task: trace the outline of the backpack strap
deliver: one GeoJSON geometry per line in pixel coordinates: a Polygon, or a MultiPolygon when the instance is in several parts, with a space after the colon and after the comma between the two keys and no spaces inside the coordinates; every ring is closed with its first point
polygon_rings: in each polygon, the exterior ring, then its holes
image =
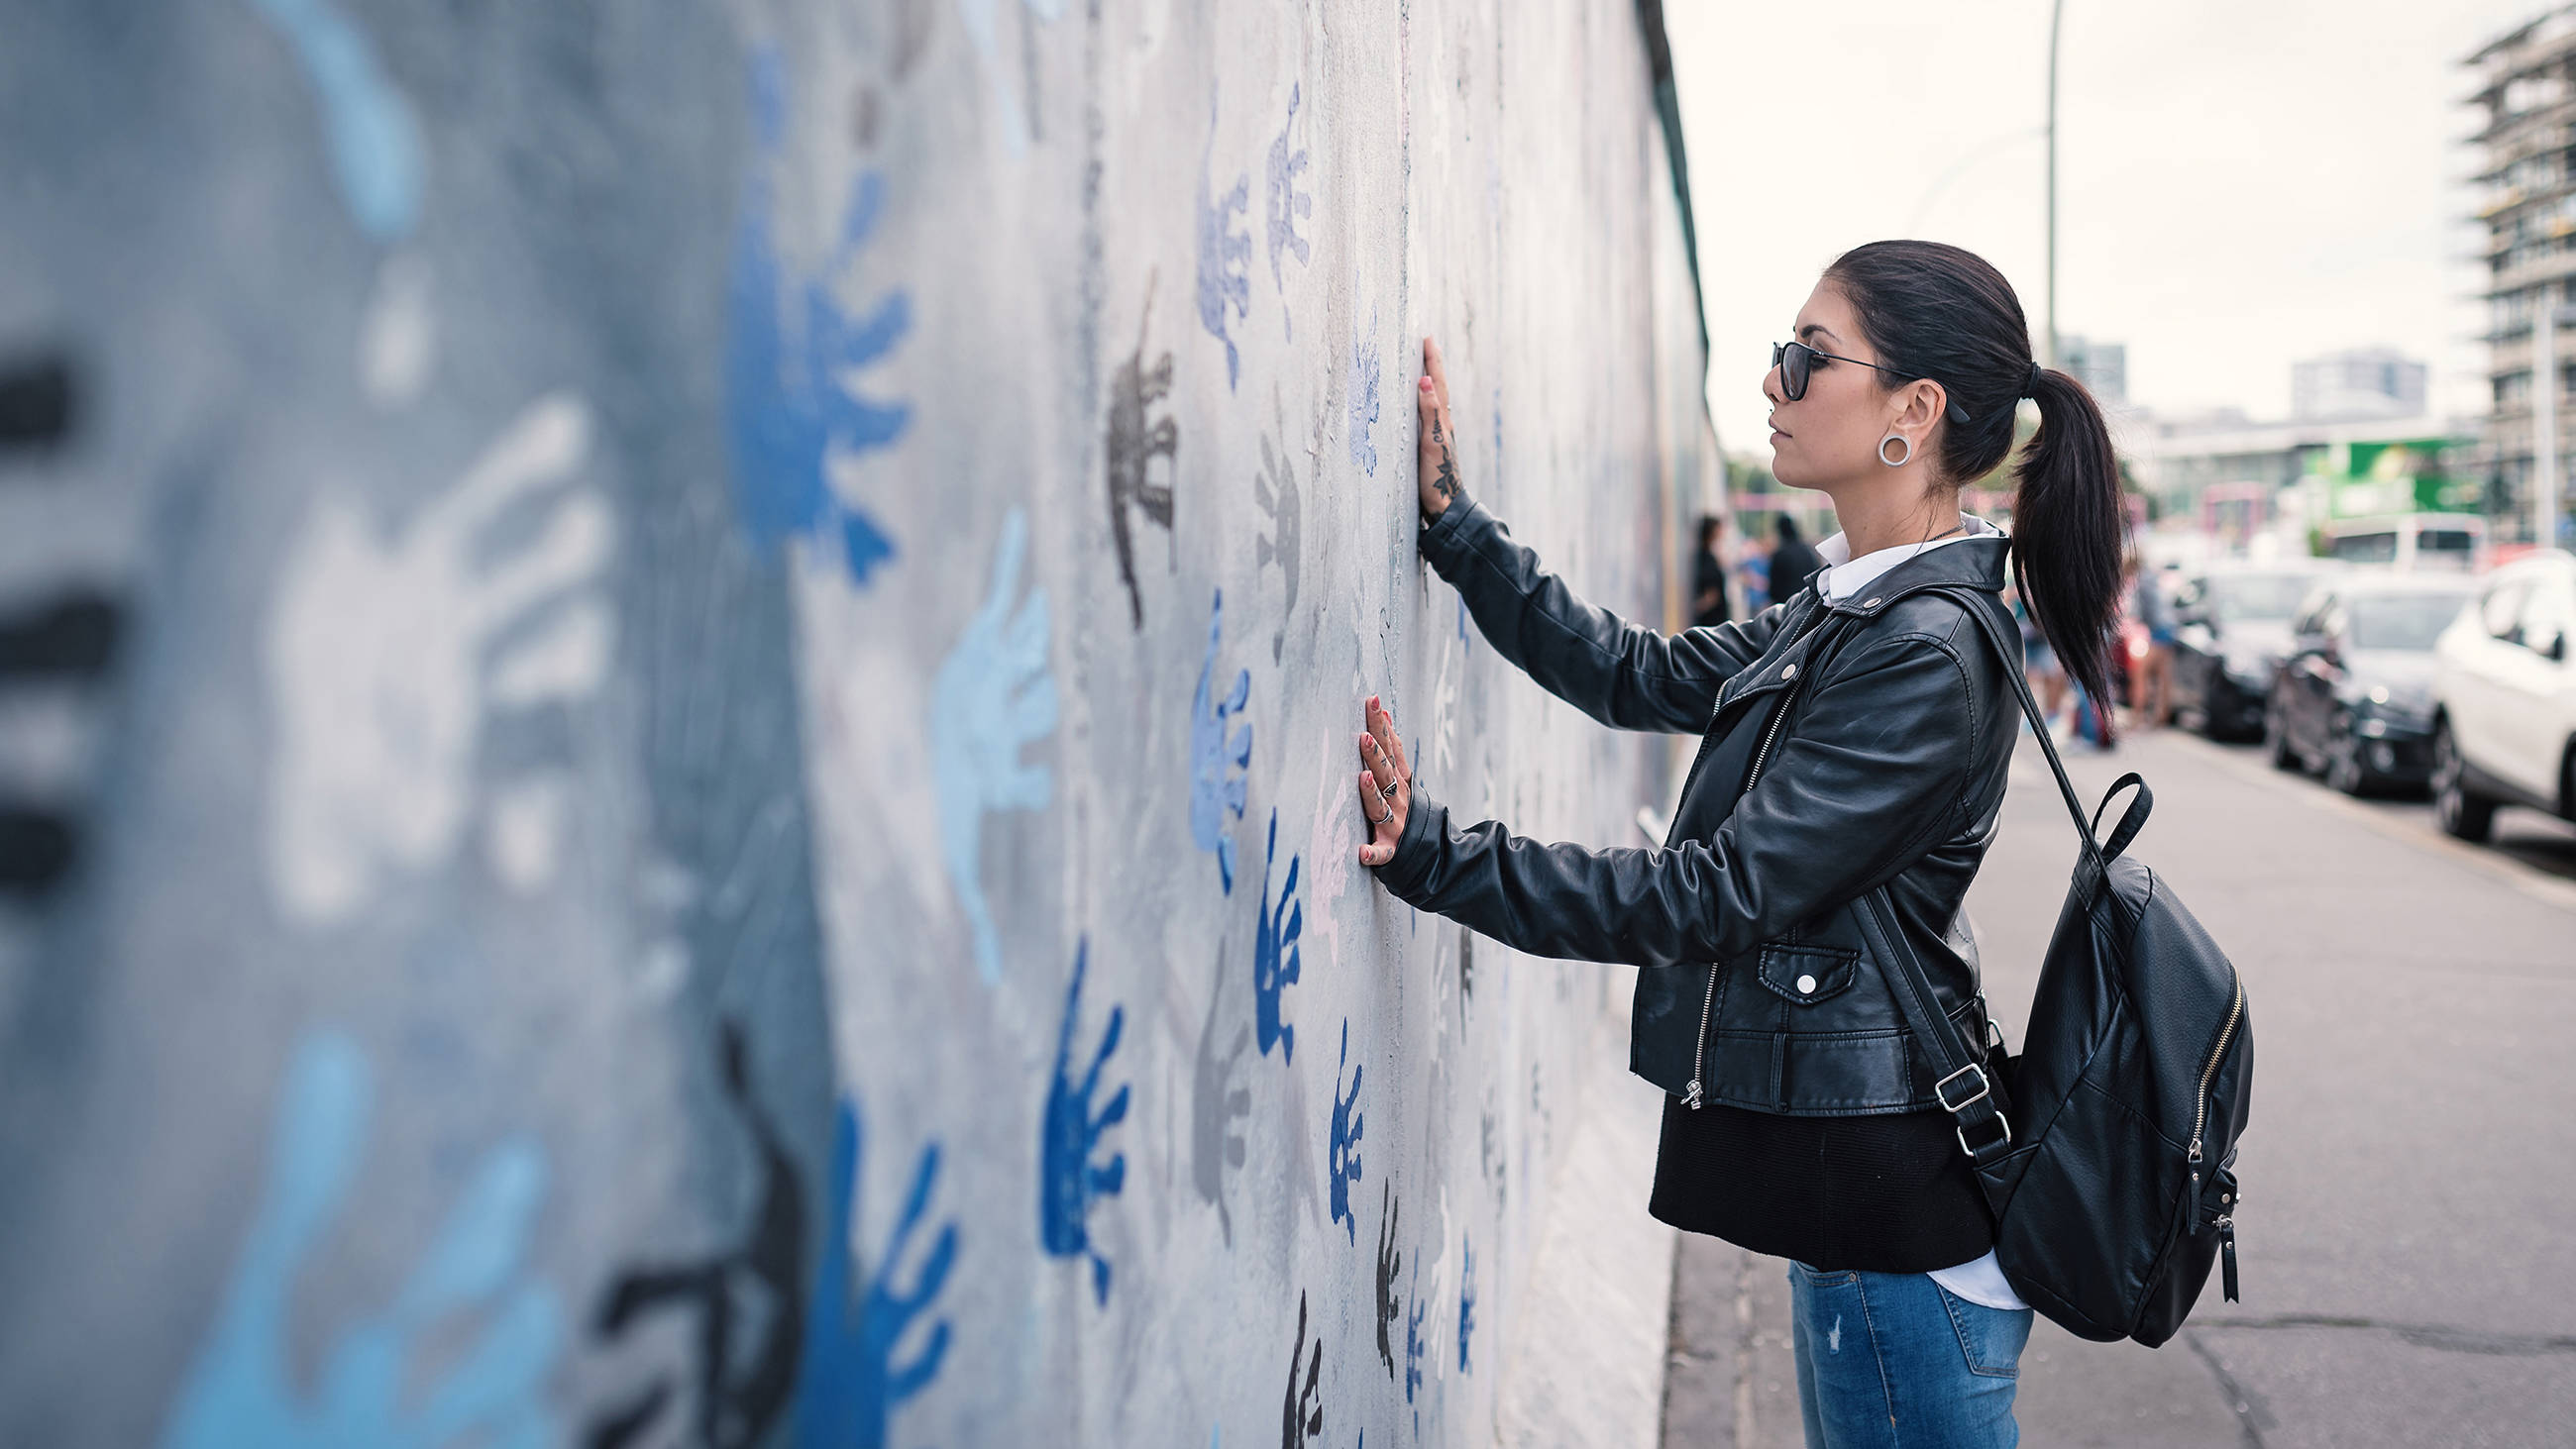
{"type": "Polygon", "coordinates": [[[1886,981],[1916,1044],[1935,1074],[1934,1096],[1954,1118],[1958,1141],[1971,1161],[1982,1168],[2010,1151],[2013,1134],[1995,1099],[1982,1050],[1972,1050],[1961,1038],[1954,1023],[1941,1011],[1931,982],[1899,925],[1888,887],[1881,885],[1866,893],[1859,901],[1858,920],[1876,958],[1887,965],[1886,981]]]}
{"type": "MultiPolygon", "coordinates": [[[[1886,964],[1888,985],[1914,1041],[1935,1074],[1934,1096],[1953,1117],[1960,1146],[1973,1163],[1983,1168],[2012,1150],[2011,1128],[1994,1101],[1983,1043],[1967,1044],[1939,1005],[1932,982],[1901,928],[1889,889],[1882,884],[1860,898],[1858,919],[1877,959],[1886,964]]],[[[2098,836],[2099,812],[2089,818],[2048,732],[2046,720],[2028,686],[2017,630],[2008,630],[1999,601],[1984,591],[1945,587],[1936,589],[1963,606],[1992,646],[2046,756],[2080,838],[2083,852],[2076,869],[2078,898],[2089,904],[2106,883],[2108,863],[2123,852],[2146,822],[2153,796],[2135,771],[2125,775],[2104,795],[2103,810],[2123,790],[2134,785],[2137,793],[2105,842],[2098,836]]]]}
{"type": "Polygon", "coordinates": [[[1925,591],[1946,595],[1962,606],[1979,627],[2004,664],[2004,672],[2043,751],[2080,838],[2082,851],[2074,876],[2088,905],[2105,885],[2109,862],[2117,858],[2141,829],[2152,806],[2152,795],[2136,772],[2127,773],[2105,793],[2103,808],[2125,788],[2135,784],[2138,794],[2120,820],[2107,844],[2098,837],[2099,812],[2089,819],[2050,735],[2047,722],[2030,690],[2017,628],[2012,628],[1999,600],[1988,592],[1952,586],[1940,586],[1925,591]]]}

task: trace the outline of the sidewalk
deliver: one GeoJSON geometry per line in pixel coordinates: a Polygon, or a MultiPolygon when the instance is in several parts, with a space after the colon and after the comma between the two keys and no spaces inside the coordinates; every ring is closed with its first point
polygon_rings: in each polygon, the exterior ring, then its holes
{"type": "MultiPolygon", "coordinates": [[[[1665,1449],[1804,1449],[1789,1334],[1787,1264],[1699,1234],[1681,1234],[1676,1260],[1662,1443],[1665,1449]]],[[[2249,1441],[2229,1400],[2233,1386],[2181,1339],[2160,1349],[2086,1343],[2039,1319],[2026,1353],[2016,1414],[2025,1444],[2108,1449],[2232,1449],[2249,1441]]]]}

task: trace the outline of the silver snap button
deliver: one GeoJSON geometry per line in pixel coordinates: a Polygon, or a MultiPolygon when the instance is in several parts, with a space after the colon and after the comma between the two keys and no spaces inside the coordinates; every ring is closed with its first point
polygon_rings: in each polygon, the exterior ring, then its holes
{"type": "Polygon", "coordinates": [[[1881,603],[1881,598],[1874,597],[1864,601],[1863,608],[1873,608],[1877,606],[1881,603]]]}
{"type": "Polygon", "coordinates": [[[1795,983],[1797,991],[1802,994],[1812,994],[1817,988],[1817,979],[1811,974],[1801,974],[1795,983]]]}
{"type": "Polygon", "coordinates": [[[1781,672],[1781,679],[1794,679],[1799,667],[1793,662],[1784,666],[1781,672]]]}

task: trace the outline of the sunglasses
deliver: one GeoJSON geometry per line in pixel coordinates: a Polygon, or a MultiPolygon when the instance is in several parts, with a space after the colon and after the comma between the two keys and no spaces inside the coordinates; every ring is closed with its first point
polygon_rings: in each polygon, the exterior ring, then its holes
{"type": "MultiPolygon", "coordinates": [[[[1822,352],[1801,342],[1773,343],[1770,364],[1781,371],[1784,397],[1790,401],[1801,400],[1805,394],[1815,362],[1819,359],[1846,362],[1884,372],[1903,381],[1921,380],[1915,375],[1860,360],[1822,352]]],[[[1947,406],[1947,415],[1952,422],[1965,423],[1970,415],[1954,401],[1947,406]]]]}

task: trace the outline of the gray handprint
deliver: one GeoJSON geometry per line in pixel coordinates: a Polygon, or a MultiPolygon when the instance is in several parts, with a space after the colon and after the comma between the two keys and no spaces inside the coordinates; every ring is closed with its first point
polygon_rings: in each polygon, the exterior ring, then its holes
{"type": "Polygon", "coordinates": [[[1239,1125],[1250,1116],[1250,1091],[1240,1084],[1242,1061],[1252,1042],[1251,1024],[1239,1023],[1232,1041],[1221,1057],[1218,1052],[1220,1006],[1227,977],[1223,943],[1219,946],[1215,983],[1211,988],[1208,1015],[1195,1057],[1193,1111],[1193,1182],[1201,1198],[1217,1206],[1226,1245],[1232,1247],[1230,1211],[1223,1192],[1226,1172],[1241,1168],[1246,1160],[1246,1136],[1239,1125]]]}

